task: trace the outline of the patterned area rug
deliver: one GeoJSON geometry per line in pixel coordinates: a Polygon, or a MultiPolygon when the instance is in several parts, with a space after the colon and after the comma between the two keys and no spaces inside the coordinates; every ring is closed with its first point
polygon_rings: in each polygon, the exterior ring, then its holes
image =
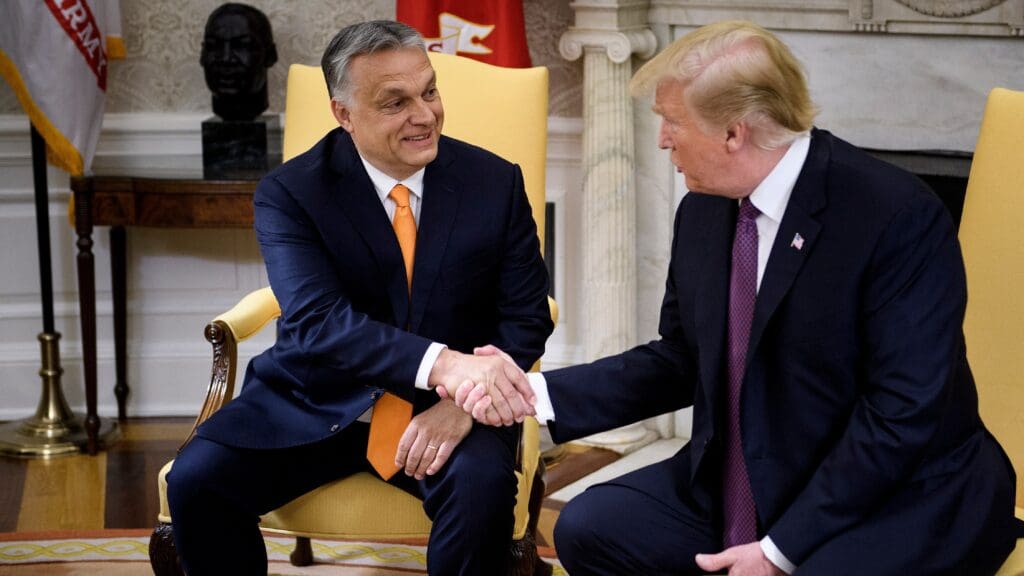
{"type": "MultiPolygon", "coordinates": [[[[152,575],[148,555],[149,530],[105,530],[91,531],[0,534],[0,575],[19,576],[35,575],[118,576],[152,575]]],[[[314,540],[312,544],[316,565],[302,568],[291,566],[287,559],[294,546],[294,539],[266,536],[270,573],[285,576],[317,575],[326,576],[395,576],[413,574],[426,574],[426,547],[422,545],[322,540],[314,540]]],[[[541,548],[541,553],[555,568],[555,575],[565,576],[565,572],[553,557],[553,550],[541,548]]]]}

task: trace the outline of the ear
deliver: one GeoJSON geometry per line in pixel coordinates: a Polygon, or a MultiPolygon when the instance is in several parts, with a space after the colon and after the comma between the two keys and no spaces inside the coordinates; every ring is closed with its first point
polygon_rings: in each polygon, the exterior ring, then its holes
{"type": "Polygon", "coordinates": [[[332,113],[339,125],[347,132],[352,133],[353,131],[353,126],[351,120],[351,114],[349,109],[345,104],[333,99],[330,102],[332,113]]]}
{"type": "Polygon", "coordinates": [[[745,120],[741,120],[726,129],[726,148],[728,152],[733,153],[740,151],[749,141],[750,137],[750,127],[745,120]]]}

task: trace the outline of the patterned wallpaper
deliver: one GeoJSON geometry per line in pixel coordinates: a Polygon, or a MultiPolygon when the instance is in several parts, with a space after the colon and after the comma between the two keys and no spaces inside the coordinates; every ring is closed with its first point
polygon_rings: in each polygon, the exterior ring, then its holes
{"type": "MultiPolygon", "coordinates": [[[[210,97],[199,62],[201,38],[207,16],[222,1],[218,0],[147,0],[147,2],[122,1],[122,19],[128,58],[110,63],[107,112],[210,112],[210,97]]],[[[270,112],[282,112],[286,71],[290,63],[318,64],[323,50],[335,32],[346,25],[364,20],[394,18],[394,0],[247,0],[250,4],[264,11],[271,21],[279,55],[278,63],[269,70],[270,112]]],[[[524,0],[524,13],[533,64],[548,66],[551,80],[550,115],[576,117],[581,116],[582,84],[582,61],[567,62],[558,53],[558,39],[574,18],[568,0],[524,0]]],[[[0,113],[20,112],[16,98],[6,82],[0,82],[0,113]]]]}

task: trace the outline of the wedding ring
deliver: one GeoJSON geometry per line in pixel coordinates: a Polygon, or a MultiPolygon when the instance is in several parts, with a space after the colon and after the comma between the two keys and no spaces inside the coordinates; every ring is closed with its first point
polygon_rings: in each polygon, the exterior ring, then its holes
{"type": "Polygon", "coordinates": [[[427,448],[437,450],[437,446],[432,445],[428,444],[427,447],[427,448]]]}

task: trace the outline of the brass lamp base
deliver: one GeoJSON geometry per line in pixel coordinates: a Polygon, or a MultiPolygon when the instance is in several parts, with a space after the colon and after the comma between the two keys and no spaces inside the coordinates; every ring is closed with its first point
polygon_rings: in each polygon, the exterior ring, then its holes
{"type": "MultiPolygon", "coordinates": [[[[83,418],[72,414],[70,419],[57,422],[43,422],[33,417],[0,425],[0,455],[29,458],[49,458],[74,455],[84,452],[88,442],[88,437],[83,425],[83,418]]],[[[116,421],[101,420],[97,439],[99,451],[105,449],[120,437],[120,431],[116,421]]]]}
{"type": "Polygon", "coordinates": [[[568,450],[564,444],[558,444],[542,452],[541,456],[546,467],[551,467],[562,461],[568,454],[568,450]]]}
{"type": "MultiPolygon", "coordinates": [[[[83,425],[83,418],[75,416],[71,411],[62,392],[60,381],[63,370],[60,366],[58,345],[61,334],[44,332],[38,335],[42,350],[42,367],[39,372],[43,382],[42,395],[35,415],[29,418],[0,425],[0,455],[30,458],[47,458],[79,454],[88,444],[88,436],[83,425]]],[[[97,437],[97,449],[103,449],[118,438],[120,434],[116,421],[101,421],[97,437]]]]}

